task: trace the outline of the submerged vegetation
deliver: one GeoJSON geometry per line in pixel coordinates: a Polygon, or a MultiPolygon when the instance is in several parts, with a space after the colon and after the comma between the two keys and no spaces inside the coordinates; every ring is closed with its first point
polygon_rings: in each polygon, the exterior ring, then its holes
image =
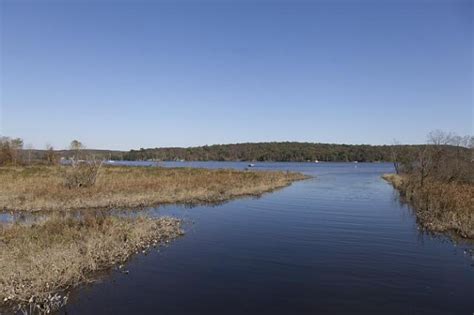
{"type": "Polygon", "coordinates": [[[429,145],[422,148],[412,154],[404,152],[395,152],[394,157],[395,168],[399,174],[386,174],[383,178],[392,183],[400,192],[402,197],[412,205],[421,224],[432,231],[443,232],[451,231],[464,238],[474,238],[474,184],[473,139],[469,137],[459,137],[455,135],[436,131],[429,134],[429,145]]]}
{"type": "Polygon", "coordinates": [[[105,166],[100,168],[94,185],[71,188],[64,174],[71,171],[71,166],[31,166],[27,167],[0,167],[0,209],[33,211],[38,210],[60,210],[90,208],[132,208],[148,206],[164,203],[201,203],[222,202],[236,197],[256,195],[289,185],[294,181],[308,178],[300,173],[282,172],[242,171],[223,169],[219,170],[180,168],[105,166]]]}
{"type": "Polygon", "coordinates": [[[0,299],[6,307],[29,314],[36,313],[48,313],[66,303],[68,290],[78,285],[94,280],[94,272],[105,270],[115,265],[121,268],[121,264],[133,254],[166,242],[182,234],[179,221],[171,218],[154,219],[142,217],[128,218],[107,216],[87,215],[78,219],[69,215],[61,216],[59,214],[47,220],[30,225],[16,224],[9,226],[0,226],[0,299]]]}

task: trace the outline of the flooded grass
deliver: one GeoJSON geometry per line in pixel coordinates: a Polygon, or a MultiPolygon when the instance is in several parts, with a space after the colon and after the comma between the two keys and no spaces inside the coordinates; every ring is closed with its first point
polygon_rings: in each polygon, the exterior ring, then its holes
{"type": "Polygon", "coordinates": [[[446,183],[435,181],[427,181],[422,187],[415,179],[408,176],[402,176],[394,174],[385,174],[382,177],[393,185],[400,193],[403,199],[413,206],[417,217],[420,223],[429,230],[437,232],[447,232],[454,233],[463,238],[474,239],[474,186],[471,184],[450,182],[452,183],[446,183]]]}
{"type": "Polygon", "coordinates": [[[95,273],[123,263],[133,254],[148,250],[152,246],[157,246],[166,243],[182,234],[179,220],[171,218],[163,218],[155,219],[144,217],[125,218],[121,217],[89,215],[79,218],[68,215],[55,215],[48,219],[31,225],[19,224],[0,226],[0,302],[8,309],[28,314],[51,312],[67,303],[67,291],[81,284],[93,281],[95,273]]]}
{"type": "Polygon", "coordinates": [[[0,168],[0,209],[22,211],[55,210],[63,210],[97,208],[133,208],[172,203],[198,203],[221,202],[237,197],[257,195],[286,186],[297,180],[307,179],[305,175],[298,173],[282,172],[242,171],[223,169],[219,170],[184,168],[139,167],[107,166],[101,169],[96,182],[93,186],[70,189],[64,183],[64,171],[68,166],[55,167],[39,166],[31,167],[6,167],[0,168]]]}

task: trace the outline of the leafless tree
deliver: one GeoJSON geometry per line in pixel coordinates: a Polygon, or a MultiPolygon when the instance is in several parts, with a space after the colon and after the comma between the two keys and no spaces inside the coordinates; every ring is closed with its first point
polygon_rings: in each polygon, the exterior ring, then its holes
{"type": "Polygon", "coordinates": [[[23,140],[19,138],[0,137],[0,165],[16,165],[21,162],[21,151],[23,147],[23,140]]]}
{"type": "Polygon", "coordinates": [[[26,144],[25,147],[26,152],[27,156],[27,162],[30,166],[31,163],[31,156],[33,148],[33,145],[29,143],[30,144],[26,144]]]}
{"type": "Polygon", "coordinates": [[[84,158],[81,153],[85,148],[85,147],[81,142],[77,140],[72,140],[74,141],[71,141],[69,148],[72,152],[73,150],[73,160],[77,160],[76,161],[84,158]]]}
{"type": "Polygon", "coordinates": [[[395,139],[394,139],[391,148],[390,146],[391,154],[391,159],[397,175],[398,174],[400,173],[400,143],[395,139]]]}
{"type": "Polygon", "coordinates": [[[433,161],[432,158],[432,153],[429,147],[424,147],[419,151],[418,156],[418,168],[420,180],[420,185],[422,188],[427,177],[431,174],[433,161]]]}
{"type": "Polygon", "coordinates": [[[16,139],[11,139],[11,145],[10,143],[12,154],[12,161],[15,166],[20,162],[21,158],[21,151],[23,147],[23,140],[19,138],[14,138],[16,139]]]}
{"type": "Polygon", "coordinates": [[[50,165],[55,165],[59,163],[59,159],[57,154],[54,150],[53,146],[49,144],[47,144],[46,147],[45,159],[47,164],[50,165]]]}
{"type": "Polygon", "coordinates": [[[465,136],[463,137],[451,132],[445,132],[436,130],[429,133],[428,138],[428,145],[422,148],[418,154],[417,168],[421,177],[421,184],[429,175],[435,179],[446,182],[459,181],[473,181],[473,175],[472,164],[470,161],[470,154],[468,149],[471,145],[472,140],[472,136],[465,136]]]}
{"type": "Polygon", "coordinates": [[[74,155],[71,159],[71,164],[70,168],[67,168],[65,172],[64,181],[65,186],[72,189],[73,188],[88,187],[93,186],[96,182],[100,170],[103,164],[103,160],[98,160],[93,156],[84,156],[83,151],[85,147],[81,142],[77,140],[73,140],[70,145],[70,150],[74,151],[74,155]]]}

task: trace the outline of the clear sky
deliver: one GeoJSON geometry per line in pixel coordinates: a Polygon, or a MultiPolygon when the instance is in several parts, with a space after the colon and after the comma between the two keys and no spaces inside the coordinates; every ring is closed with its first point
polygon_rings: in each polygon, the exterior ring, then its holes
{"type": "Polygon", "coordinates": [[[390,144],[395,138],[404,143],[423,143],[429,130],[441,129],[465,135],[473,133],[473,1],[341,1],[106,1],[48,1],[0,0],[1,20],[1,101],[0,134],[24,138],[25,142],[42,149],[47,142],[62,149],[75,137],[91,148],[125,149],[164,146],[190,146],[207,144],[266,141],[298,141],[344,143],[390,144]]]}

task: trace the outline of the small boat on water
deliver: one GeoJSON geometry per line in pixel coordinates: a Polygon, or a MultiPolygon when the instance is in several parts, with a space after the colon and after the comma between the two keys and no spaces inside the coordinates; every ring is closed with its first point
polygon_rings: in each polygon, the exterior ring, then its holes
{"type": "Polygon", "coordinates": [[[252,164],[248,164],[248,167],[254,167],[256,165],[254,164],[250,163],[252,164]]]}
{"type": "Polygon", "coordinates": [[[314,162],[315,163],[319,163],[319,160],[316,159],[314,162]]]}

